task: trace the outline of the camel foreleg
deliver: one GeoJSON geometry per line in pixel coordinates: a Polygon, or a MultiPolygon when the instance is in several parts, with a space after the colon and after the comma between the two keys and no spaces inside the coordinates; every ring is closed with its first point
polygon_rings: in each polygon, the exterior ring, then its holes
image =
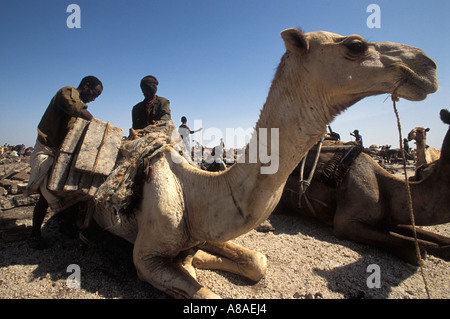
{"type": "Polygon", "coordinates": [[[163,256],[143,254],[141,251],[135,249],[133,255],[134,263],[139,277],[142,281],[146,281],[156,288],[176,298],[213,299],[221,298],[220,297],[208,289],[199,284],[180,262],[175,262],[172,258],[163,256]]]}
{"type": "MultiPolygon", "coordinates": [[[[438,257],[442,258],[446,260],[450,260],[450,238],[416,227],[416,234],[420,245],[424,247],[427,252],[438,257]]],[[[398,225],[391,231],[405,236],[414,237],[414,232],[412,226],[408,225],[398,225]]]]}
{"type": "Polygon", "coordinates": [[[190,249],[190,250],[182,252],[177,256],[176,261],[180,266],[184,268],[194,279],[197,279],[196,272],[194,266],[192,265],[194,256],[197,250],[195,249],[190,249]]]}
{"type": "MultiPolygon", "coordinates": [[[[411,264],[418,265],[419,260],[415,249],[414,238],[409,237],[399,234],[385,231],[374,226],[355,221],[341,220],[337,219],[335,215],[334,228],[334,233],[336,237],[374,246],[387,250],[394,254],[403,260],[411,264]]],[[[421,259],[425,258],[426,253],[422,246],[420,246],[421,259]]]]}
{"type": "Polygon", "coordinates": [[[267,259],[263,254],[243,247],[228,241],[223,243],[215,243],[209,242],[198,246],[203,250],[198,250],[194,256],[192,262],[195,267],[201,269],[216,269],[230,272],[241,275],[254,281],[259,281],[265,274],[267,267],[267,259]],[[217,254],[217,256],[212,254],[217,254]],[[204,250],[209,252],[202,251],[204,250]]]}

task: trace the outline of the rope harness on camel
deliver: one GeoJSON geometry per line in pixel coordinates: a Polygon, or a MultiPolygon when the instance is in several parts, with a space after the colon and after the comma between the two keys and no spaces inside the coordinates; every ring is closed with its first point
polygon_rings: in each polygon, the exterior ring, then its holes
{"type": "Polygon", "coordinates": [[[314,201],[323,206],[328,207],[327,204],[315,198],[311,198],[306,192],[313,179],[330,187],[335,188],[344,179],[354,160],[364,149],[359,145],[344,145],[327,147],[323,147],[324,138],[322,138],[318,144],[308,152],[302,160],[299,166],[299,192],[286,188],[290,191],[299,195],[298,202],[298,207],[301,208],[303,199],[311,213],[315,216],[317,216],[315,209],[311,202],[314,201]],[[309,172],[308,178],[304,179],[307,158],[309,153],[315,151],[316,151],[314,162],[309,172]],[[332,158],[327,162],[322,165],[318,165],[321,152],[332,152],[333,154],[332,158]]]}
{"type": "Polygon", "coordinates": [[[314,214],[314,209],[308,198],[305,194],[307,189],[309,186],[312,180],[319,158],[324,138],[322,138],[319,143],[317,149],[315,158],[314,163],[309,175],[308,179],[306,180],[303,179],[304,171],[306,160],[308,153],[306,153],[305,157],[302,159],[301,164],[300,171],[299,188],[299,192],[298,207],[301,208],[301,200],[304,195],[305,195],[305,199],[309,209],[313,211],[314,214]]]}
{"type": "Polygon", "coordinates": [[[408,206],[410,212],[410,216],[411,224],[413,230],[416,253],[419,265],[421,271],[421,275],[423,279],[428,299],[431,299],[429,289],[423,268],[423,261],[421,257],[420,249],[417,234],[414,215],[413,207],[408,175],[407,176],[406,161],[406,156],[402,141],[403,141],[401,130],[401,124],[399,116],[397,109],[396,104],[399,100],[393,93],[392,97],[393,105],[394,112],[397,120],[397,125],[399,136],[399,141],[403,162],[403,166],[405,177],[405,190],[407,194],[408,206]]]}

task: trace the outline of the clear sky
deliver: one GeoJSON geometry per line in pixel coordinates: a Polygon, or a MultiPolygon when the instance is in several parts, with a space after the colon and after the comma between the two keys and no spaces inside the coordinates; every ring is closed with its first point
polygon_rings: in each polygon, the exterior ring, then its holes
{"type": "MultiPolygon", "coordinates": [[[[49,102],[58,89],[66,85],[77,86],[85,75],[96,75],[104,84],[103,94],[95,101],[89,104],[89,110],[96,117],[122,128],[127,136],[131,123],[131,107],[143,99],[139,84],[141,77],[154,74],[160,82],[157,94],[170,99],[173,123],[178,127],[182,115],[187,117],[191,129],[203,127],[203,131],[191,137],[211,145],[211,132],[221,132],[225,136],[227,128],[253,128],[266,98],[276,68],[285,49],[279,32],[290,27],[300,27],[306,32],[324,30],[346,35],[358,33],[370,41],[393,41],[420,47],[438,64],[439,91],[420,103],[401,100],[398,105],[404,136],[415,126],[429,127],[428,144],[439,149],[447,128],[439,119],[439,109],[449,108],[450,64],[449,60],[450,0],[377,0],[313,1],[291,0],[110,0],[1,0],[0,5],[0,98],[0,143],[35,145],[37,125],[49,102]],[[66,21],[72,12],[65,12],[70,4],[77,4],[81,10],[80,28],[68,28],[66,21]],[[380,7],[381,28],[368,28],[367,19],[372,13],[366,11],[370,4],[376,4],[380,7]]],[[[398,148],[398,134],[391,101],[386,94],[363,100],[338,117],[330,126],[346,141],[351,140],[350,132],[358,128],[364,139],[364,146],[388,144],[398,148]]]]}

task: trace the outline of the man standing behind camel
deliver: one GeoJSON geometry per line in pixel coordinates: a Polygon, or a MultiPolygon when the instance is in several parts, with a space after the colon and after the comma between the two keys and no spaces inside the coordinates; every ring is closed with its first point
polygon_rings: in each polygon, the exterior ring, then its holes
{"type": "Polygon", "coordinates": [[[29,182],[27,188],[27,193],[40,193],[40,197],[34,209],[33,216],[33,224],[30,245],[34,248],[45,248],[45,242],[42,241],[40,228],[49,206],[55,212],[60,212],[66,210],[71,209],[70,215],[74,218],[76,208],[72,206],[78,202],[77,198],[71,197],[67,197],[63,198],[48,190],[47,185],[50,172],[56,156],[66,135],[78,117],[88,120],[93,118],[92,114],[87,110],[87,103],[94,101],[102,93],[103,87],[102,83],[95,76],[87,76],[81,80],[78,88],[67,86],[62,88],[55,94],[41,119],[37,129],[38,135],[35,147],[30,159],[31,170],[29,182]]]}
{"type": "Polygon", "coordinates": [[[145,99],[141,102],[135,105],[132,110],[132,129],[142,129],[149,125],[156,124],[161,121],[171,120],[170,101],[167,99],[156,95],[157,87],[159,83],[156,77],[150,75],[143,78],[140,83],[140,86],[145,99]]]}

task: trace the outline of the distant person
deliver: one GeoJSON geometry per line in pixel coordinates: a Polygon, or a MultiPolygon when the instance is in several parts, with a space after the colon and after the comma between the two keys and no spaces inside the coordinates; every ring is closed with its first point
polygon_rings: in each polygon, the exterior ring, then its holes
{"type": "Polygon", "coordinates": [[[45,248],[45,243],[41,238],[41,233],[40,229],[48,207],[55,213],[64,211],[68,211],[68,217],[74,218],[64,225],[68,227],[60,230],[71,233],[75,236],[75,228],[71,228],[78,212],[78,208],[76,199],[71,197],[61,197],[46,188],[51,169],[62,143],[73,124],[78,117],[89,120],[93,118],[92,114],[87,110],[87,104],[93,101],[100,96],[103,90],[103,86],[100,80],[93,76],[87,76],[81,80],[78,88],[67,86],[60,89],[55,95],[50,102],[38,125],[38,134],[34,150],[30,158],[31,171],[27,190],[28,194],[35,193],[39,193],[40,197],[33,211],[33,222],[30,243],[31,247],[40,249],[45,248]]]}
{"type": "Polygon", "coordinates": [[[191,152],[189,150],[191,149],[190,144],[189,135],[198,132],[202,130],[202,128],[199,129],[194,131],[190,130],[190,129],[187,124],[187,119],[184,115],[181,119],[182,124],[179,126],[178,131],[183,141],[183,153],[187,152],[187,153],[191,152]]]}
{"type": "Polygon", "coordinates": [[[141,80],[140,85],[142,92],[145,97],[143,101],[135,105],[132,109],[132,129],[142,129],[149,125],[156,124],[162,121],[166,121],[171,120],[170,100],[156,95],[157,87],[159,83],[156,77],[150,75],[145,77],[141,80]]]}
{"type": "Polygon", "coordinates": [[[403,141],[403,147],[406,155],[407,153],[407,155],[411,153],[410,152],[409,142],[407,138],[404,138],[403,141]]]}
{"type": "Polygon", "coordinates": [[[409,145],[409,142],[407,138],[404,138],[403,141],[403,147],[405,154],[406,159],[409,160],[415,160],[414,156],[415,155],[411,153],[411,149],[409,145]]]}
{"type": "Polygon", "coordinates": [[[353,130],[355,131],[349,134],[355,137],[355,142],[362,146],[363,148],[363,139],[361,135],[359,134],[359,130],[353,130]]]}
{"type": "Polygon", "coordinates": [[[223,162],[223,160],[225,145],[223,139],[221,137],[219,145],[214,147],[211,154],[212,155],[214,156],[216,162],[219,163],[223,162]]]}

